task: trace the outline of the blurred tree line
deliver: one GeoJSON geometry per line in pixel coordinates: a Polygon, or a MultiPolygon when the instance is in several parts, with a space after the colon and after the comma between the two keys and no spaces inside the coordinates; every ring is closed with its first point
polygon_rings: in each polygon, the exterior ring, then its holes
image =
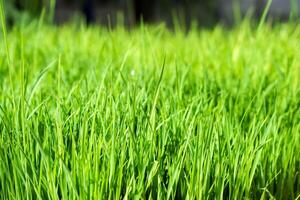
{"type": "Polygon", "coordinates": [[[151,22],[155,20],[165,20],[164,18],[171,19],[175,13],[189,21],[194,18],[205,18],[205,21],[210,23],[217,19],[217,0],[4,0],[8,20],[11,24],[19,21],[21,14],[23,19],[26,12],[26,18],[34,18],[43,15],[47,16],[50,21],[55,18],[55,12],[62,8],[71,7],[81,11],[81,13],[84,17],[87,23],[92,23],[96,21],[96,19],[99,14],[95,8],[110,4],[110,8],[114,6],[122,8],[124,13],[131,16],[134,23],[138,23],[142,20],[145,22],[151,22]]]}
{"type": "MultiPolygon", "coordinates": [[[[245,14],[246,10],[252,7],[254,11],[252,16],[259,18],[268,0],[4,0],[7,17],[9,24],[19,23],[21,21],[28,20],[42,16],[48,21],[60,23],[65,21],[66,15],[73,15],[79,11],[87,23],[105,23],[104,17],[107,21],[108,16],[114,18],[117,12],[122,12],[129,24],[134,24],[142,22],[151,22],[164,21],[168,24],[172,24],[174,17],[178,20],[185,26],[189,26],[192,21],[196,20],[202,25],[212,25],[217,22],[226,20],[227,16],[234,18],[239,18],[241,14],[245,14]]],[[[298,16],[298,4],[300,4],[300,0],[273,0],[273,5],[276,5],[273,10],[291,10],[292,16],[298,16]]],[[[289,16],[288,11],[285,14],[275,13],[275,15],[288,18],[289,16]]]]}

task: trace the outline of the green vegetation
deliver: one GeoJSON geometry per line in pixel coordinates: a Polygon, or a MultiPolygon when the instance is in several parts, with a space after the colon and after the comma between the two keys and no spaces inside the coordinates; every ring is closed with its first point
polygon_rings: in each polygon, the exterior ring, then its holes
{"type": "Polygon", "coordinates": [[[258,29],[252,28],[247,20],[231,31],[218,26],[211,31],[193,29],[186,34],[178,28],[173,33],[162,26],[142,26],[130,31],[120,27],[110,31],[104,28],[75,25],[56,27],[33,22],[26,26],[17,26],[7,31],[4,26],[0,41],[0,199],[175,199],[273,199],[297,199],[300,194],[300,51],[299,46],[300,26],[292,23],[270,26],[262,23],[258,29]]]}

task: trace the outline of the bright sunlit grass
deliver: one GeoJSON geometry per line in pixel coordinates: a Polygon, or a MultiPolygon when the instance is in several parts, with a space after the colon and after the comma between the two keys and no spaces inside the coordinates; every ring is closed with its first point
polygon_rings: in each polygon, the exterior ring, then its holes
{"type": "Polygon", "coordinates": [[[0,36],[0,199],[137,199],[223,199],[294,199],[300,196],[300,48],[300,26],[291,23],[273,26],[261,25],[259,29],[253,28],[246,22],[231,30],[220,27],[209,30],[192,30],[186,34],[179,30],[172,32],[161,26],[144,26],[128,31],[120,27],[110,31],[102,28],[69,25],[60,27],[32,24],[22,27],[15,27],[0,36]]]}

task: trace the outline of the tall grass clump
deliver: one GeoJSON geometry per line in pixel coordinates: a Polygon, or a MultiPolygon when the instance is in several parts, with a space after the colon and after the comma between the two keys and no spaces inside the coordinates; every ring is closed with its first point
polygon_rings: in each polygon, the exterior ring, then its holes
{"type": "Polygon", "coordinates": [[[180,31],[172,32],[161,26],[142,26],[129,31],[120,26],[112,30],[104,28],[70,24],[58,27],[31,22],[28,26],[16,27],[6,31],[2,12],[2,31],[0,41],[0,199],[232,199],[299,199],[300,191],[300,51],[299,47],[300,25],[290,23],[271,26],[262,23],[258,29],[252,28],[248,20],[229,30],[218,26],[211,30],[192,29],[186,34],[180,31]]]}

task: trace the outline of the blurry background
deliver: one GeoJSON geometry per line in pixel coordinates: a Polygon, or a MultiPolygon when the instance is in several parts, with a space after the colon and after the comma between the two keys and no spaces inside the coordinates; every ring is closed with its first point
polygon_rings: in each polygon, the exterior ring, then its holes
{"type": "MultiPolygon", "coordinates": [[[[48,20],[60,24],[73,20],[84,20],[88,23],[107,25],[114,25],[118,23],[123,23],[128,26],[133,26],[141,22],[149,23],[164,22],[171,27],[175,22],[185,26],[189,26],[195,20],[199,26],[210,26],[217,23],[221,23],[230,25],[239,20],[247,14],[252,17],[258,19],[261,15],[265,7],[268,0],[4,0],[7,17],[9,24],[19,23],[43,16],[47,16],[48,20]]],[[[299,11],[300,0],[273,0],[268,15],[273,20],[280,20],[297,19],[299,16],[298,9],[299,11]]]]}

